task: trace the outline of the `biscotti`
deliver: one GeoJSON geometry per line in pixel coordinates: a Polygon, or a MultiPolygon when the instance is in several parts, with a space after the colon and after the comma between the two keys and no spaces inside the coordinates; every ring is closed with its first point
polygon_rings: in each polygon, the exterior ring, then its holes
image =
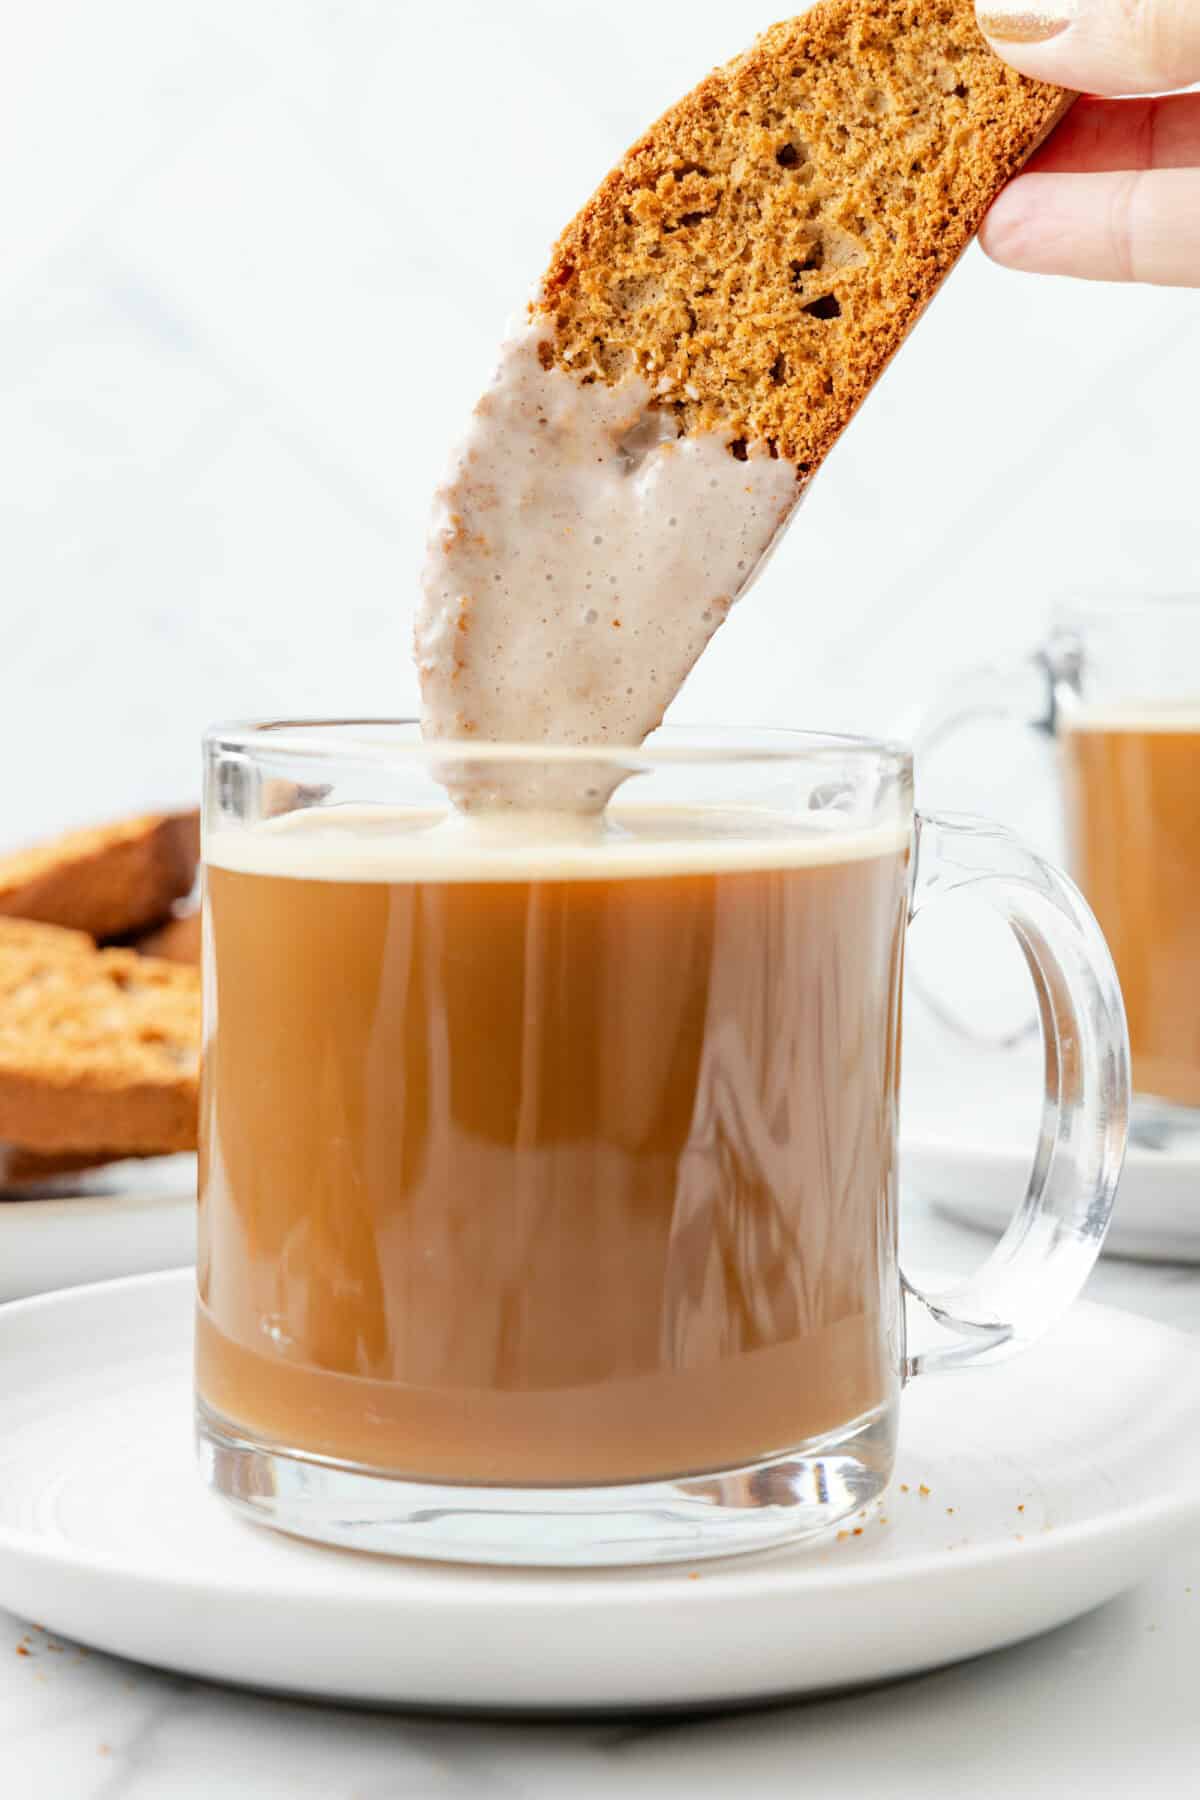
{"type": "Polygon", "coordinates": [[[0,919],[0,1141],[44,1154],[86,1153],[90,1158],[194,1149],[197,1129],[197,1071],[200,1037],[200,990],[197,970],[123,950],[99,950],[81,933],[24,921],[0,919]]]}
{"type": "MultiPolygon", "coordinates": [[[[994,56],[977,30],[971,0],[821,0],[807,15],[772,28],[745,54],[708,77],[635,145],[563,234],[525,320],[508,338],[435,500],[414,636],[425,735],[445,739],[636,745],[662,720],[699,655],[768,560],[825,456],[977,228],[992,197],[1063,114],[1071,96],[1025,80],[994,56]]],[[[608,790],[594,770],[517,793],[515,772],[479,766],[462,774],[459,804],[603,805],[608,790]]]]}
{"type": "Polygon", "coordinates": [[[125,937],[150,928],[170,913],[173,902],[191,891],[199,855],[199,819],[196,811],[177,814],[151,814],[73,832],[32,848],[0,857],[0,915],[38,921],[86,932],[96,939],[125,937]]]}
{"type": "Polygon", "coordinates": [[[1063,115],[1074,96],[1021,76],[994,55],[977,29],[972,0],[820,0],[808,13],[768,29],[747,52],[710,75],[639,140],[559,238],[537,308],[546,325],[545,356],[583,380],[641,374],[684,433],[719,430],[740,455],[743,443],[764,443],[807,475],[817,467],[982,221],[991,200],[1063,115]]]}
{"type": "Polygon", "coordinates": [[[145,936],[138,938],[134,947],[143,955],[155,956],[168,961],[198,966],[201,954],[201,915],[198,910],[173,916],[145,936]]]}

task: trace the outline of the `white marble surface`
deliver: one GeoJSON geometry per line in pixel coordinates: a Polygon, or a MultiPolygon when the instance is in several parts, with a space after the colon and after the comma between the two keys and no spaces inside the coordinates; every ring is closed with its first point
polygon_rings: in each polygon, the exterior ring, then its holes
{"type": "MultiPolygon", "coordinates": [[[[155,1673],[48,1637],[31,1622],[0,1615],[0,1793],[8,1800],[375,1800],[582,1800],[608,1794],[641,1800],[850,1791],[879,1800],[1068,1800],[1192,1792],[1200,1751],[1194,1680],[1200,1643],[1200,1542],[1193,1536],[1176,1544],[1156,1575],[1135,1592],[1038,1642],[870,1693],[722,1717],[528,1723],[361,1713],[238,1693],[155,1673]]],[[[1105,1261],[1092,1280],[1090,1296],[1190,1330],[1200,1326],[1200,1271],[1105,1261]]],[[[915,1202],[907,1210],[906,1255],[913,1271],[967,1267],[986,1245],[977,1234],[937,1219],[915,1202]]]]}

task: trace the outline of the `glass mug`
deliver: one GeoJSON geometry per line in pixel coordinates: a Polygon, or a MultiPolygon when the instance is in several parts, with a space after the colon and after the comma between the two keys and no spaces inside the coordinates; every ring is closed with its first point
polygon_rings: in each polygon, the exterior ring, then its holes
{"type": "Polygon", "coordinates": [[[1106,936],[1122,986],[1131,1040],[1134,1101],[1131,1126],[1137,1140],[1165,1148],[1177,1135],[1200,1129],[1200,597],[1090,597],[1058,607],[1046,643],[1028,655],[969,672],[954,683],[953,696],[925,717],[915,735],[922,761],[961,726],[985,717],[1014,719],[1056,739],[1069,865],[1106,936]]]}
{"type": "Polygon", "coordinates": [[[309,1539],[408,1556],[533,1564],[642,1563],[750,1550],[827,1530],[883,1493],[892,1469],[902,1383],[921,1372],[996,1360],[1035,1341],[1077,1295],[1100,1250],[1122,1158],[1129,1072],[1121,996],[1101,934],[1070,883],[999,827],[913,815],[911,755],[893,744],[799,733],[660,733],[638,750],[424,744],[414,723],[325,722],[216,728],[206,738],[203,1057],[196,1375],[198,1445],[207,1482],[248,1516],[309,1539]],[[974,1278],[930,1296],[903,1280],[897,1260],[897,1119],[901,972],[905,927],[915,912],[967,885],[1010,921],[1031,971],[1045,1032],[1045,1116],[1032,1178],[1004,1240],[974,1278]]]}

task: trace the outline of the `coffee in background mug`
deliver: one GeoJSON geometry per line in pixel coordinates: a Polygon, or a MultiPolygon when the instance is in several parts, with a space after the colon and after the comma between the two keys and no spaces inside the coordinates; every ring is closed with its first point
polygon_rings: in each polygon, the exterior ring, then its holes
{"type": "Polygon", "coordinates": [[[1059,607],[1045,645],[1027,657],[966,673],[954,684],[953,697],[926,716],[915,734],[919,761],[930,758],[953,731],[977,718],[1007,715],[1057,738],[1068,865],[1105,933],[1123,990],[1131,1043],[1136,1127],[1157,1143],[1200,1125],[1200,597],[1090,596],[1059,607]]]}
{"type": "Polygon", "coordinates": [[[1123,1136],[1126,1075],[1120,997],[1096,926],[1059,878],[1003,835],[913,817],[908,752],[892,745],[795,733],[658,734],[646,749],[582,751],[423,744],[414,725],[236,727],[209,734],[205,824],[205,1003],[196,1369],[199,1447],[211,1485],[255,1517],[302,1535],[368,1549],[485,1561],[593,1563],[721,1554],[825,1530],[882,1493],[891,1473],[903,1380],[926,1367],[998,1355],[1033,1340],[1077,1293],[1103,1238],[1123,1136]],[[1072,1082],[1047,1093],[1060,1153],[1042,1169],[1029,1205],[1050,1224],[932,1306],[943,1342],[926,1351],[907,1341],[897,1250],[897,1132],[901,965],[909,908],[965,883],[989,895],[1023,940],[1036,936],[1054,1029],[1084,1046],[1072,1082]],[[520,795],[522,804],[477,806],[481,795],[520,795]]]}
{"type": "Polygon", "coordinates": [[[1065,819],[1071,867],[1106,935],[1121,981],[1129,1024],[1135,1088],[1140,1094],[1181,1107],[1200,1108],[1200,699],[1194,707],[1121,710],[1072,704],[1063,703],[1061,734],[1065,819]]]}

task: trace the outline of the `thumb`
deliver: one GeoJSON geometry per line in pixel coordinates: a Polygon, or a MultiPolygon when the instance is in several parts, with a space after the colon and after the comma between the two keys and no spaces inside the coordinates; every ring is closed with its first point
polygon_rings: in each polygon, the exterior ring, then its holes
{"type": "Polygon", "coordinates": [[[1107,96],[1162,92],[1184,87],[1200,78],[1200,7],[1195,0],[976,0],[978,23],[994,49],[1023,74],[1074,89],[1107,96]]]}

